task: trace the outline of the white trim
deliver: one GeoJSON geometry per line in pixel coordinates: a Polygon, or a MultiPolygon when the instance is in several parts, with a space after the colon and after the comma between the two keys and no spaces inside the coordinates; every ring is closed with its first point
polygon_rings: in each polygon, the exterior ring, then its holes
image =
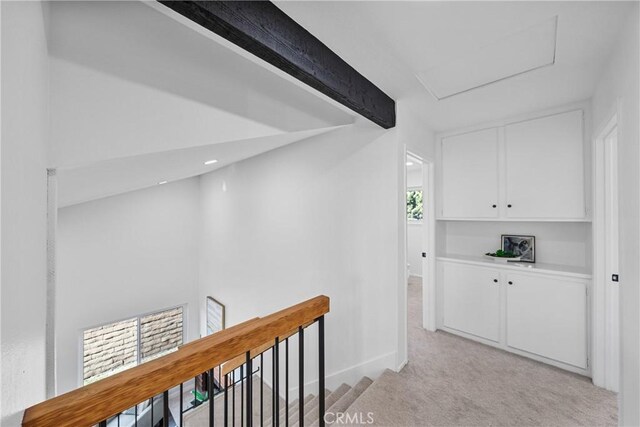
{"type": "Polygon", "coordinates": [[[400,188],[398,193],[398,230],[399,234],[398,245],[398,275],[396,308],[397,312],[396,360],[388,366],[399,366],[408,356],[408,315],[407,311],[408,273],[408,238],[407,234],[408,228],[407,224],[406,203],[407,177],[407,170],[406,161],[408,153],[406,144],[402,144],[398,151],[398,175],[400,188]]]}
{"type": "Polygon", "coordinates": [[[436,296],[436,205],[435,165],[432,160],[423,159],[423,180],[426,191],[423,191],[423,214],[425,226],[424,228],[425,236],[424,238],[427,257],[426,258],[426,269],[423,261],[423,326],[426,330],[435,332],[437,330],[436,313],[437,307],[436,296]]]}
{"type": "Polygon", "coordinates": [[[52,398],[57,395],[56,328],[55,329],[56,307],[56,282],[57,278],[56,269],[57,264],[56,257],[56,246],[58,203],[58,193],[57,170],[48,168],[47,173],[47,275],[46,302],[46,327],[45,350],[46,361],[45,370],[45,385],[47,398],[52,398]]]}
{"type": "Polygon", "coordinates": [[[611,381],[606,378],[609,367],[607,363],[607,326],[608,322],[606,304],[606,238],[604,173],[605,163],[605,139],[617,124],[620,113],[620,102],[619,99],[610,113],[607,120],[599,126],[592,139],[593,195],[592,208],[593,222],[592,226],[593,274],[592,309],[592,350],[591,367],[593,383],[598,386],[607,388],[611,381]]]}

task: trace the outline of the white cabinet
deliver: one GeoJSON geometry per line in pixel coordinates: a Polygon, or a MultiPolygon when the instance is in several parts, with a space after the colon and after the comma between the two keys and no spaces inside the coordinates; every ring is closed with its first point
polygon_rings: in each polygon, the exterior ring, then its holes
{"type": "Polygon", "coordinates": [[[442,216],[454,218],[474,217],[479,218],[498,218],[498,135],[496,127],[446,138],[442,139],[442,190],[443,202],[442,216]]]}
{"type": "Polygon", "coordinates": [[[507,207],[506,214],[508,218],[579,218],[585,216],[583,150],[582,111],[578,110],[508,125],[505,130],[506,202],[507,207]]]}
{"type": "Polygon", "coordinates": [[[495,219],[521,221],[526,220],[584,220],[586,216],[585,203],[583,113],[581,109],[457,135],[441,138],[441,180],[439,202],[439,217],[443,219],[495,219]]]}
{"type": "Polygon", "coordinates": [[[506,343],[510,347],[542,356],[584,369],[587,365],[586,355],[587,347],[587,290],[585,282],[559,277],[551,277],[539,275],[509,273],[505,276],[507,281],[506,314],[506,343]]]}
{"type": "Polygon", "coordinates": [[[457,264],[450,264],[444,263],[442,269],[444,300],[444,326],[493,341],[498,343],[500,336],[500,312],[499,271],[493,269],[457,264]]]}
{"type": "Polygon", "coordinates": [[[554,270],[557,266],[536,266],[531,269],[512,265],[495,265],[490,261],[458,259],[452,256],[438,258],[437,308],[438,328],[506,350],[582,374],[588,374],[587,358],[588,352],[588,297],[587,292],[590,276],[582,273],[554,270]]]}

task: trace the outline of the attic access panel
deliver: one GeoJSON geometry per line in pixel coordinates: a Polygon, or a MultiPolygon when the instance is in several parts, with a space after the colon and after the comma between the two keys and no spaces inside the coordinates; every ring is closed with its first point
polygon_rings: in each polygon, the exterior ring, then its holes
{"type": "Polygon", "coordinates": [[[558,16],[555,16],[540,23],[504,37],[490,44],[461,56],[444,64],[436,66],[417,75],[418,79],[436,99],[441,100],[547,66],[555,64],[558,16]]]}

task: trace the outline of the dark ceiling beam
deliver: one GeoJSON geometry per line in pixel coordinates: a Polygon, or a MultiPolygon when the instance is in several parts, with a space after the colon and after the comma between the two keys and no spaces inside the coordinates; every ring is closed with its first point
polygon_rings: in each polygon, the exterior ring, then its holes
{"type": "Polygon", "coordinates": [[[269,1],[171,1],[157,0],[161,3],[194,22],[221,36],[310,86],[368,119],[386,129],[394,127],[396,122],[395,109],[395,101],[358,72],[324,44],[269,1]]]}

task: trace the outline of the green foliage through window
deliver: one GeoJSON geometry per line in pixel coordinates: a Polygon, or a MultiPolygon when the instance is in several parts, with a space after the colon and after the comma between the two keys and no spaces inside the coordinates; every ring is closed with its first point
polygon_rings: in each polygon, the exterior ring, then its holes
{"type": "Polygon", "coordinates": [[[407,218],[410,220],[423,220],[423,195],[422,190],[408,190],[407,193],[407,218]]]}

